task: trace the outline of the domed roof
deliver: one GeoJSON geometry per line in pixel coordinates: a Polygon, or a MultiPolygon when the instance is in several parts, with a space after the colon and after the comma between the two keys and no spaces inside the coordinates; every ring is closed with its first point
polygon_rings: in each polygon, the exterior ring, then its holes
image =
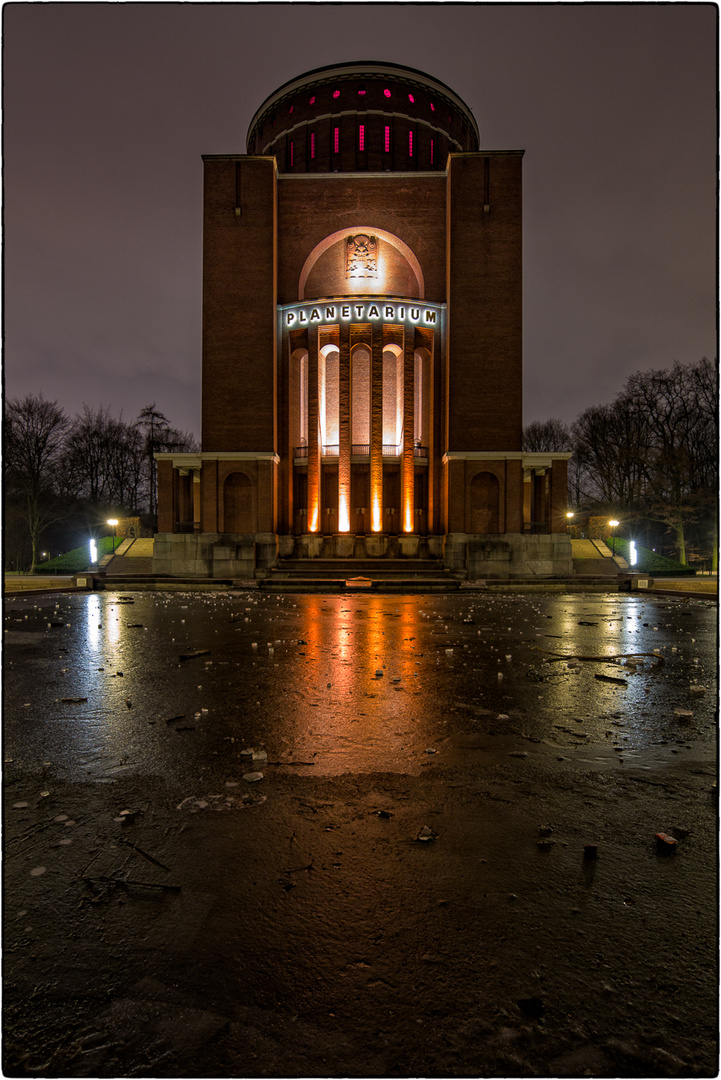
{"type": "MultiPolygon", "coordinates": [[[[472,111],[458,95],[443,82],[416,69],[396,64],[376,61],[355,61],[314,69],[289,80],[265,99],[251,120],[247,138],[247,152],[253,155],[276,155],[281,171],[299,171],[319,168],[306,144],[311,136],[325,139],[329,131],[343,132],[337,138],[347,144],[350,124],[364,124],[359,150],[363,151],[367,121],[376,134],[382,121],[403,130],[403,139],[411,131],[418,144],[434,139],[435,155],[431,168],[445,168],[446,153],[476,151],[479,146],[479,131],[472,111]],[[288,139],[293,141],[293,150],[288,151],[288,139]]],[[[332,166],[334,171],[348,171],[349,154],[343,153],[343,161],[332,166]]],[[[414,168],[427,167],[427,163],[413,163],[414,168]]],[[[390,166],[394,171],[402,166],[396,164],[390,166]]]]}

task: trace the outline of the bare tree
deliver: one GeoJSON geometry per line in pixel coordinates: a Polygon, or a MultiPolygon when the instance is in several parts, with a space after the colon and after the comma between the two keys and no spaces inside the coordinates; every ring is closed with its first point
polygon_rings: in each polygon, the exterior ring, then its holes
{"type": "Polygon", "coordinates": [[[522,450],[526,452],[556,452],[569,451],[573,450],[571,431],[569,427],[559,419],[553,418],[546,421],[535,421],[523,428],[522,443],[522,450]]]}
{"type": "Polygon", "coordinates": [[[61,519],[67,511],[67,505],[59,495],[64,438],[69,424],[68,418],[57,403],[47,401],[40,395],[31,394],[21,399],[9,399],[5,406],[4,445],[6,482],[9,496],[13,498],[26,525],[30,541],[31,557],[30,572],[34,572],[43,531],[53,522],[61,519]]]}
{"type": "Polygon", "coordinates": [[[148,482],[149,500],[149,510],[154,520],[157,519],[157,478],[154,456],[155,452],[168,451],[182,452],[198,450],[197,444],[193,436],[172,427],[167,417],[156,409],[155,402],[141,410],[135,425],[143,433],[148,482]]]}

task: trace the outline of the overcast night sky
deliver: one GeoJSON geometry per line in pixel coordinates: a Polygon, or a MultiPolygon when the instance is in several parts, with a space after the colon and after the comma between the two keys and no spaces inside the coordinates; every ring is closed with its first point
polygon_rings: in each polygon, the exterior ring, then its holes
{"type": "Polygon", "coordinates": [[[257,107],[278,85],[312,68],[352,60],[377,60],[409,65],[445,82],[471,107],[481,131],[481,149],[524,149],[524,422],[557,416],[570,423],[583,408],[612,400],[632,372],[716,356],[716,79],[717,7],[708,3],[575,5],[17,3],[4,6],[5,394],[12,397],[41,392],[70,412],[103,404],[128,421],[153,400],[175,425],[199,434],[200,414],[202,154],[244,153],[248,124],[257,107]]]}

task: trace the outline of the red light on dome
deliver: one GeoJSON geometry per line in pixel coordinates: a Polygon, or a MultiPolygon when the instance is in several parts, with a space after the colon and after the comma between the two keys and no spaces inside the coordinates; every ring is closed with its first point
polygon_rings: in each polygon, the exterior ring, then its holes
{"type": "Polygon", "coordinates": [[[289,109],[289,114],[292,114],[293,112],[294,107],[292,104],[289,109]]]}
{"type": "Polygon", "coordinates": [[[333,93],[333,98],[336,99],[340,96],[340,90],[336,89],[333,93]]]}
{"type": "Polygon", "coordinates": [[[312,96],[309,100],[309,104],[312,105],[314,104],[316,100],[315,96],[312,96]]]}
{"type": "Polygon", "coordinates": [[[408,96],[409,101],[412,103],[414,103],[414,99],[415,100],[413,95],[409,93],[408,96]]]}
{"type": "Polygon", "coordinates": [[[430,107],[431,111],[435,111],[433,103],[430,103],[430,107]]]}
{"type": "Polygon", "coordinates": [[[391,93],[390,89],[386,88],[385,90],[384,88],[384,95],[387,99],[391,97],[391,93]]]}
{"type": "Polygon", "coordinates": [[[358,95],[360,96],[364,96],[366,94],[366,90],[364,89],[359,89],[358,91],[358,95]]]}

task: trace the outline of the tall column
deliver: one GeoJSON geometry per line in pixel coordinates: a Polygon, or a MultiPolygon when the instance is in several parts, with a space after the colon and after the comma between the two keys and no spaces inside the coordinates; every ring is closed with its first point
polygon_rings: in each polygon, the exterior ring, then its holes
{"type": "Polygon", "coordinates": [[[401,528],[403,533],[413,533],[415,529],[415,501],[414,418],[415,332],[414,328],[406,328],[404,332],[403,377],[403,447],[401,467],[401,528]]]}
{"type": "Polygon", "coordinates": [[[371,353],[371,422],[370,455],[370,489],[371,531],[377,533],[382,531],[383,517],[383,462],[382,458],[383,438],[383,325],[374,321],[371,333],[372,346],[371,353]]]}
{"type": "Polygon", "coordinates": [[[318,534],[320,527],[320,457],[319,388],[319,343],[317,326],[311,326],[308,331],[308,527],[310,532],[318,534]]]}
{"type": "Polygon", "coordinates": [[[351,413],[350,390],[350,323],[341,322],[339,329],[339,447],[338,470],[338,529],[340,533],[350,532],[351,470],[351,413]]]}

